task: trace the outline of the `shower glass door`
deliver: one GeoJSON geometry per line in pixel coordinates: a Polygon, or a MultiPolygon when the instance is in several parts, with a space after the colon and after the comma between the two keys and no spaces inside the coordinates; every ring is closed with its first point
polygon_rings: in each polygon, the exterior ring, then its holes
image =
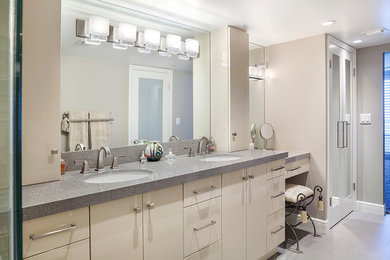
{"type": "Polygon", "coordinates": [[[0,260],[6,260],[21,259],[21,251],[20,232],[21,228],[20,211],[20,191],[21,187],[20,182],[20,167],[18,166],[20,161],[19,124],[18,115],[19,108],[18,103],[20,90],[18,87],[19,80],[16,76],[18,72],[17,59],[16,50],[16,46],[20,46],[16,32],[17,17],[17,3],[21,3],[11,0],[1,0],[0,3],[0,260]]]}
{"type": "Polygon", "coordinates": [[[330,200],[329,205],[329,214],[330,226],[334,225],[347,215],[353,210],[354,202],[352,165],[352,108],[352,85],[353,81],[352,54],[341,48],[332,44],[329,50],[330,54],[330,65],[329,116],[329,182],[329,196],[330,200]]]}

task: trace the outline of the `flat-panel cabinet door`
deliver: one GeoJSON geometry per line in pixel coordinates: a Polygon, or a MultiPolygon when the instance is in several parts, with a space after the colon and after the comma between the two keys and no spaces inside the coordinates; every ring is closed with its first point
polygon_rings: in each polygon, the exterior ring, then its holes
{"type": "Polygon", "coordinates": [[[246,259],[246,180],[246,169],[245,169],[227,173],[222,175],[222,242],[223,240],[222,257],[225,260],[231,260],[246,259]]]}
{"type": "Polygon", "coordinates": [[[254,167],[248,168],[247,195],[247,260],[256,260],[266,254],[266,244],[267,234],[266,223],[267,209],[266,207],[267,183],[266,164],[262,164],[254,167]]]}
{"type": "Polygon", "coordinates": [[[89,249],[89,240],[87,239],[74,243],[40,254],[30,257],[24,259],[28,260],[90,260],[89,249]]]}
{"type": "Polygon", "coordinates": [[[96,205],[90,207],[91,239],[91,260],[103,260],[112,259],[114,255],[115,260],[126,260],[130,259],[135,260],[143,260],[142,220],[142,194],[96,205]]]}
{"type": "Polygon", "coordinates": [[[175,260],[183,260],[183,188],[181,184],[176,186],[143,194],[143,208],[144,240],[144,260],[160,260],[164,259],[175,260]]]}

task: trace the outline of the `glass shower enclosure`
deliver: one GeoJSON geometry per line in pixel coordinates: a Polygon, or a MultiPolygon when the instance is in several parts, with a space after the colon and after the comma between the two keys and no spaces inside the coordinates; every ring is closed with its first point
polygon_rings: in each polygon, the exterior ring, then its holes
{"type": "Polygon", "coordinates": [[[17,55],[21,45],[17,27],[19,14],[17,10],[20,10],[19,1],[15,0],[1,0],[0,3],[0,260],[6,260],[21,259],[21,244],[20,240],[21,226],[20,194],[21,190],[20,177],[20,135],[19,126],[20,120],[19,116],[20,84],[19,76],[20,55],[17,55]]]}

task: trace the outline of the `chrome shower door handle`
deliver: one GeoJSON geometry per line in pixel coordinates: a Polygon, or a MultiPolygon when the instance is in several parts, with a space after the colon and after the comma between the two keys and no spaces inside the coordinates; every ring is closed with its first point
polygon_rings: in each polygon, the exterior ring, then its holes
{"type": "Polygon", "coordinates": [[[348,121],[343,121],[343,148],[347,148],[348,146],[348,121]]]}
{"type": "Polygon", "coordinates": [[[343,139],[344,135],[343,134],[343,130],[341,129],[345,128],[343,126],[343,121],[337,121],[337,148],[343,148],[343,139]]]}

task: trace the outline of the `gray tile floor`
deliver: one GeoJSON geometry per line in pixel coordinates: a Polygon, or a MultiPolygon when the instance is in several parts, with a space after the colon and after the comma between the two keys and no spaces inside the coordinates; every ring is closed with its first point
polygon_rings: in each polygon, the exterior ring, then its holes
{"type": "Polygon", "coordinates": [[[326,234],[322,234],[321,238],[314,238],[311,234],[307,235],[300,240],[300,244],[303,254],[297,254],[288,250],[280,249],[281,254],[274,259],[280,260],[291,259],[296,259],[325,260],[329,259],[334,260],[385,260],[390,260],[390,215],[383,216],[359,212],[354,212],[334,227],[326,234]]]}

